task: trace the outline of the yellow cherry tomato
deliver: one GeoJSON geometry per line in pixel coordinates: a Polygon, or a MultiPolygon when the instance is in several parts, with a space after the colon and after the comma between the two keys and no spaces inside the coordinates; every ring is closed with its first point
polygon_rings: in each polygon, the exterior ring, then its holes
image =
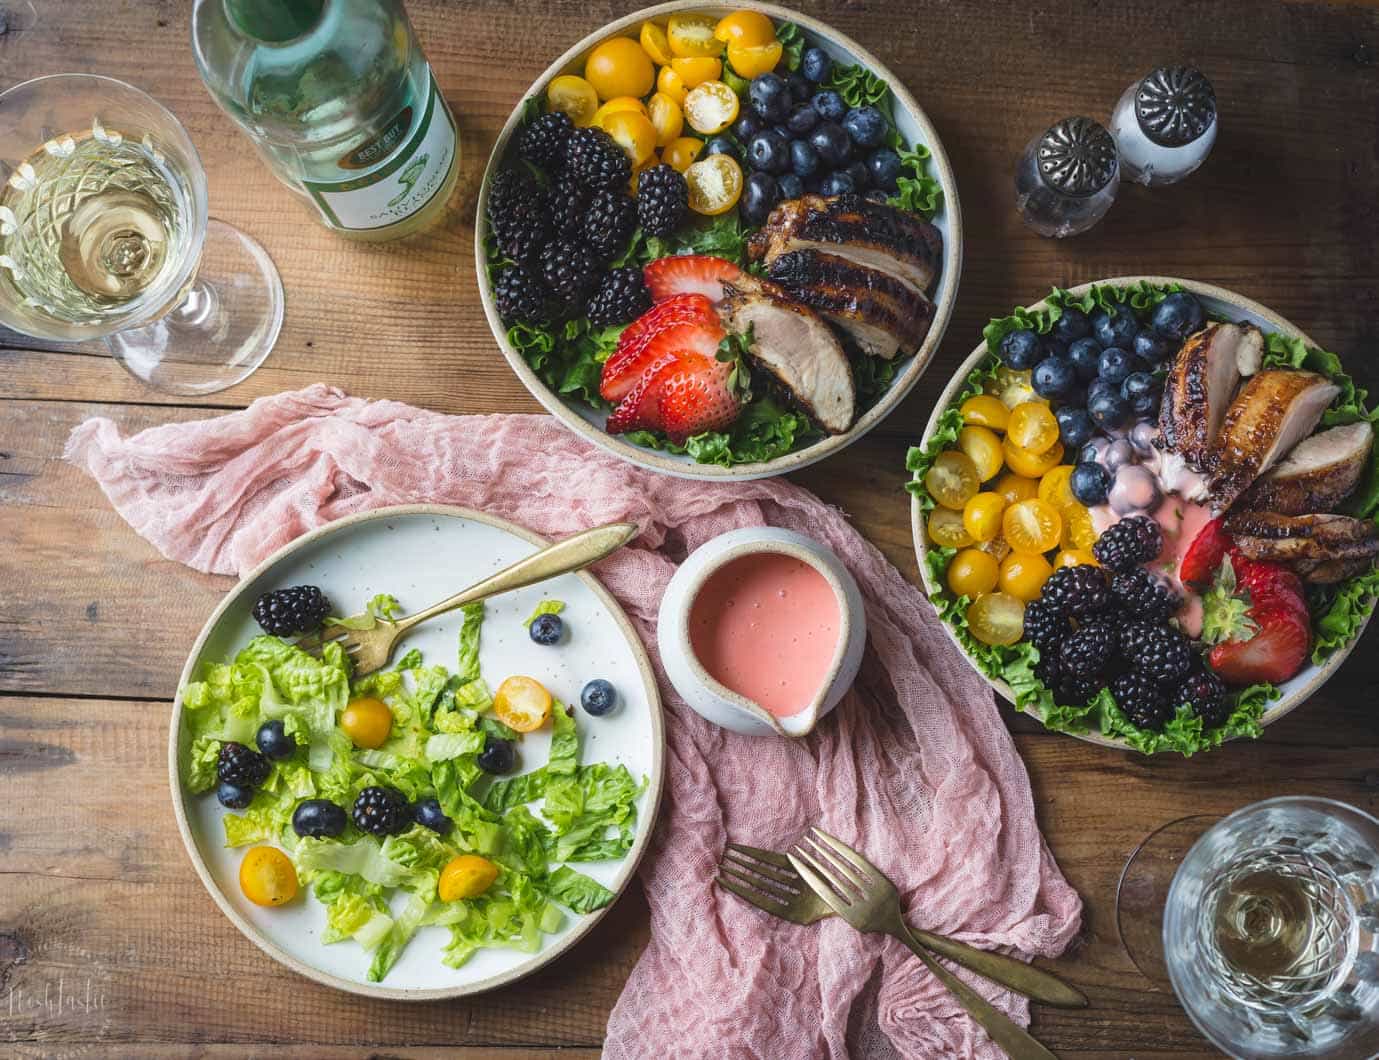
{"type": "Polygon", "coordinates": [[[985,427],[998,432],[1006,431],[1010,412],[995,396],[980,394],[966,399],[960,407],[960,413],[965,424],[985,427]]]}
{"type": "Polygon", "coordinates": [[[974,547],[993,556],[999,564],[1011,551],[1010,546],[998,535],[990,540],[975,544],[974,547]]]}
{"type": "Polygon", "coordinates": [[[974,548],[960,550],[950,561],[947,573],[947,585],[955,595],[975,598],[996,588],[999,572],[998,561],[990,553],[974,548]]]}
{"type": "Polygon", "coordinates": [[[986,481],[994,477],[1001,471],[1003,464],[1003,452],[1001,439],[995,432],[988,428],[980,426],[966,426],[960,429],[957,441],[959,449],[971,458],[982,481],[986,481]]]}
{"type": "Polygon", "coordinates": [[[716,22],[710,16],[686,13],[672,15],[668,21],[667,38],[673,56],[685,57],[722,55],[723,42],[715,37],[716,22]]]}
{"type": "Polygon", "coordinates": [[[1005,436],[1010,442],[1036,454],[1044,453],[1059,440],[1059,430],[1057,422],[1048,406],[1034,402],[1023,402],[1011,410],[1005,436]]]}
{"type": "Polygon", "coordinates": [[[648,21],[643,24],[640,30],[639,39],[641,46],[651,60],[659,66],[669,65],[672,56],[666,32],[664,28],[653,22],[648,21]]]}
{"type": "Polygon", "coordinates": [[[728,44],[736,43],[746,45],[761,45],[776,39],[774,26],[768,17],[756,10],[738,10],[719,20],[714,31],[715,38],[728,44]]]}
{"type": "Polygon", "coordinates": [[[990,592],[977,599],[967,608],[966,617],[970,631],[981,642],[991,645],[1010,645],[1016,643],[1023,634],[1024,603],[1009,594],[1001,592],[990,592]]]}
{"type": "Polygon", "coordinates": [[[1092,552],[1079,549],[1065,549],[1057,553],[1053,562],[1054,568],[1084,565],[1100,566],[1092,552]]]}
{"type": "Polygon", "coordinates": [[[783,45],[778,39],[758,45],[747,45],[734,42],[729,44],[727,50],[728,60],[731,67],[740,77],[749,80],[775,69],[783,52],[783,45]]]}
{"type": "Polygon", "coordinates": [[[658,92],[652,95],[647,105],[647,113],[656,133],[656,147],[664,148],[680,137],[683,127],[683,115],[679,104],[663,93],[658,92]]]}
{"type": "Polygon", "coordinates": [[[963,548],[973,544],[973,539],[966,529],[964,523],[964,514],[948,508],[936,507],[926,517],[926,531],[931,541],[942,547],[963,548]]]}
{"type": "Polygon", "coordinates": [[[600,105],[596,111],[590,124],[595,126],[602,127],[605,119],[611,114],[626,111],[632,111],[647,115],[648,111],[647,105],[634,97],[618,97],[600,105]]]}
{"type": "Polygon", "coordinates": [[[275,907],[288,903],[297,895],[299,887],[298,879],[294,866],[283,852],[274,847],[258,846],[252,848],[245,853],[239,869],[239,881],[242,891],[250,901],[260,906],[275,907]]]}
{"type": "Polygon", "coordinates": [[[683,174],[696,159],[705,146],[705,141],[694,137],[678,137],[666,145],[662,153],[662,161],[669,165],[678,172],[683,174]]]}
{"type": "Polygon", "coordinates": [[[1003,450],[1006,463],[1010,469],[1025,477],[1039,479],[1048,471],[1062,462],[1064,452],[1064,448],[1061,442],[1056,442],[1052,448],[1042,453],[1034,453],[1012,442],[1008,433],[1003,442],[1003,450]]]}
{"type": "Polygon", "coordinates": [[[606,116],[601,126],[623,149],[634,167],[639,166],[647,160],[656,148],[657,132],[649,118],[635,111],[619,111],[606,116]]]}
{"type": "Polygon", "coordinates": [[[1060,509],[1069,504],[1077,503],[1070,487],[1070,481],[1073,469],[1073,465],[1061,464],[1051,469],[1041,477],[1038,492],[1039,498],[1047,501],[1060,509]]]}
{"type": "Polygon", "coordinates": [[[744,180],[741,168],[735,159],[725,154],[715,154],[694,162],[684,174],[688,187],[688,204],[691,210],[702,215],[712,216],[724,213],[736,204],[742,192],[744,180]]]}
{"type": "Polygon", "coordinates": [[[1052,573],[1053,568],[1043,554],[1012,551],[1001,563],[998,583],[1000,590],[1026,603],[1038,598],[1045,582],[1052,573]]]}
{"type": "Polygon", "coordinates": [[[655,69],[651,59],[638,42],[626,37],[614,37],[596,46],[590,53],[585,63],[584,78],[594,88],[600,98],[606,100],[624,96],[641,98],[650,92],[655,79],[655,69]]]}
{"type": "Polygon", "coordinates": [[[462,854],[451,859],[443,868],[438,879],[437,894],[440,901],[449,902],[477,897],[485,892],[494,882],[498,875],[498,865],[476,854],[462,854]]]}
{"type": "Polygon", "coordinates": [[[378,698],[364,697],[350,702],[340,715],[339,724],[356,748],[376,749],[382,746],[389,737],[394,718],[389,707],[378,698]]]}
{"type": "Polygon", "coordinates": [[[1007,408],[1012,409],[1021,404],[1029,402],[1047,404],[1047,400],[1038,396],[1032,388],[1032,370],[1014,370],[1002,364],[998,369],[993,379],[989,380],[985,386],[987,392],[997,397],[1007,408]]]}
{"type": "Polygon", "coordinates": [[[714,135],[721,132],[735,121],[739,113],[740,103],[738,96],[725,82],[710,80],[696,86],[687,93],[683,104],[685,117],[693,130],[704,135],[714,135]]]}
{"type": "Polygon", "coordinates": [[[573,75],[562,75],[552,80],[547,91],[547,99],[549,110],[567,113],[575,127],[584,127],[592,124],[593,118],[598,109],[598,97],[594,88],[584,78],[573,75]]]}
{"type": "Polygon", "coordinates": [[[531,732],[541,727],[550,716],[552,708],[552,698],[548,690],[533,678],[518,675],[509,677],[502,682],[494,695],[493,709],[500,721],[519,732],[531,732]]]}
{"type": "Polygon", "coordinates": [[[1002,495],[1008,504],[1012,504],[1018,501],[1036,497],[1038,493],[1038,480],[1022,476],[1013,471],[1007,471],[998,478],[992,487],[994,491],[1002,495]]]}
{"type": "Polygon", "coordinates": [[[688,88],[692,88],[707,81],[720,79],[722,72],[722,62],[718,57],[704,56],[677,57],[672,60],[672,69],[679,75],[688,88]]]}
{"type": "Polygon", "coordinates": [[[1063,528],[1060,539],[1061,547],[1089,552],[1098,536],[1093,525],[1090,513],[1086,507],[1075,500],[1058,507],[1063,521],[1063,528]]]}
{"type": "Polygon", "coordinates": [[[1005,498],[998,493],[990,492],[979,492],[968,501],[963,510],[962,519],[964,528],[974,541],[981,542],[990,541],[1000,533],[1002,524],[1002,515],[1006,505],[1005,498]]]}
{"type": "Polygon", "coordinates": [[[925,476],[924,481],[927,490],[941,506],[961,511],[969,499],[977,493],[980,487],[980,479],[971,458],[958,451],[949,450],[939,454],[925,476]]]}
{"type": "Polygon", "coordinates": [[[1062,529],[1062,519],[1057,509],[1044,501],[1034,498],[1021,501],[1007,507],[1003,515],[1002,524],[1003,537],[1016,552],[1043,553],[1058,546],[1062,529]]]}
{"type": "Polygon", "coordinates": [[[658,74],[656,84],[657,91],[667,96],[683,108],[686,99],[688,89],[680,75],[670,66],[662,66],[658,74]]]}

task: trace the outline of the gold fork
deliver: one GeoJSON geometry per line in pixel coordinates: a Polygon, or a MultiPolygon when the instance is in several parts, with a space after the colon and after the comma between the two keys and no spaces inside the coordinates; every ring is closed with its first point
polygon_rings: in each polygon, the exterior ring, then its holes
{"type": "Polygon", "coordinates": [[[840,841],[816,827],[787,853],[790,863],[820,899],[860,932],[888,934],[906,944],[936,978],[953,993],[968,1013],[1013,1060],[1056,1060],[1056,1056],[933,958],[917,940],[903,920],[898,893],[889,880],[866,859],[840,841]]]}
{"type": "MultiPolygon", "coordinates": [[[[756,907],[783,919],[806,925],[837,914],[801,877],[785,854],[730,842],[720,863],[717,884],[756,907]]],[[[980,949],[941,935],[910,927],[909,931],[921,946],[1031,999],[1054,1007],[1081,1008],[1088,1004],[1085,996],[1050,973],[1000,953],[980,949]]]]}
{"type": "Polygon", "coordinates": [[[554,543],[432,606],[394,621],[374,618],[368,628],[351,628],[343,623],[367,623],[371,617],[366,613],[342,620],[328,620],[320,633],[297,643],[308,652],[318,653],[325,642],[339,643],[351,659],[354,678],[367,675],[387,665],[398,642],[420,623],[468,604],[582,569],[606,557],[631,540],[640,531],[637,524],[624,522],[608,524],[580,532],[554,543]]]}

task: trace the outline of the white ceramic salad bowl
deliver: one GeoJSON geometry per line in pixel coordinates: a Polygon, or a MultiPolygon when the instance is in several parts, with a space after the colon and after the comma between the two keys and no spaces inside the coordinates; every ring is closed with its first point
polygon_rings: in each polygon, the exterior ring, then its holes
{"type": "MultiPolygon", "coordinates": [[[[319,585],[337,606],[350,613],[379,592],[395,594],[407,610],[417,610],[527,555],[546,542],[530,531],[479,512],[431,504],[389,508],[344,518],[294,540],[247,575],[226,596],[198,636],[182,674],[173,708],[169,746],[170,785],[178,828],[195,870],[221,910],[248,939],[284,966],[325,985],[361,995],[396,1000],[433,1000],[474,994],[520,979],[560,956],[589,931],[611,905],[582,916],[566,912],[563,923],[535,953],[483,948],[458,969],[441,964],[447,929],[422,926],[382,982],[368,982],[369,955],[351,939],[325,946],[319,939],[327,914],[305,884],[295,900],[275,909],[249,903],[236,878],[243,849],[227,849],[221,820],[224,813],[214,794],[188,795],[180,773],[189,737],[180,690],[197,678],[204,662],[225,660],[260,632],[250,614],[254,602],[263,591],[304,583],[319,585]]],[[[620,705],[606,717],[592,718],[576,707],[582,759],[623,765],[646,785],[638,800],[635,841],[622,859],[581,863],[576,867],[618,896],[628,884],[651,836],[662,787],[664,738],[660,701],[650,662],[636,632],[619,605],[592,575],[581,571],[488,600],[480,638],[480,664],[487,679],[514,673],[537,675],[558,699],[577,704],[583,681],[603,675],[618,690],[620,705]],[[566,640],[554,647],[534,645],[523,624],[537,603],[548,597],[565,601],[566,640]]],[[[455,613],[419,627],[398,650],[421,649],[426,665],[454,665],[460,616],[455,613]]],[[[520,742],[518,773],[528,772],[547,760],[550,724],[520,742]]]]}
{"type": "Polygon", "coordinates": [[[610,23],[576,43],[538,78],[518,103],[499,134],[482,179],[477,202],[475,248],[477,274],[483,308],[497,344],[525,387],[553,415],[583,439],[643,468],[678,477],[713,480],[747,480],[768,477],[803,468],[844,449],[865,434],[893,411],[919,380],[940,345],[955,303],[962,268],[963,234],[956,180],[935,127],[903,83],[872,54],[827,24],[791,10],[753,0],[727,5],[702,4],[681,1],[641,9],[610,23]],[[604,40],[617,35],[636,37],[639,26],[648,19],[663,22],[673,13],[694,11],[718,18],[741,9],[755,9],[779,23],[792,22],[805,32],[810,44],[822,47],[840,64],[861,64],[888,83],[894,100],[894,123],[907,144],[926,146],[931,153],[929,171],[942,187],[943,200],[931,221],[944,237],[941,271],[931,295],[934,306],[933,321],[917,353],[904,361],[888,389],[845,433],[828,436],[770,460],[724,466],[697,462],[690,456],[636,445],[603,429],[607,413],[558,393],[543,381],[508,339],[508,331],[498,315],[487,277],[488,200],[494,176],[521,124],[526,99],[543,96],[551,80],[565,73],[581,73],[587,52],[604,40]]]}
{"type": "MultiPolygon", "coordinates": [[[[1069,293],[1079,297],[1098,285],[1132,288],[1144,283],[1155,285],[1175,284],[1199,297],[1210,318],[1253,323],[1265,332],[1300,340],[1309,347],[1319,346],[1306,333],[1272,310],[1233,291],[1192,280],[1157,276],[1121,276],[1072,287],[1069,293]]],[[[1278,686],[1279,694],[1258,720],[1261,728],[1281,719],[1319,690],[1341,665],[1363,633],[1371,616],[1367,613],[1348,642],[1334,649],[1319,666],[1309,660],[1295,676],[1278,686]]],[[[989,363],[987,344],[983,340],[958,369],[936,402],[918,448],[925,449],[938,430],[944,411],[954,404],[966,388],[969,374],[989,363]]],[[[928,595],[951,594],[934,576],[925,558],[933,547],[925,530],[925,516],[918,496],[911,496],[912,534],[920,575],[928,595]]],[[[983,671],[954,629],[946,620],[942,627],[959,650],[999,695],[1016,705],[1016,695],[1008,683],[983,671]]],[[[1094,731],[1069,733],[1085,741],[1112,748],[1133,749],[1124,739],[1094,731]]],[[[1048,306],[1045,299],[1024,308],[1032,312],[1048,306]]]]}

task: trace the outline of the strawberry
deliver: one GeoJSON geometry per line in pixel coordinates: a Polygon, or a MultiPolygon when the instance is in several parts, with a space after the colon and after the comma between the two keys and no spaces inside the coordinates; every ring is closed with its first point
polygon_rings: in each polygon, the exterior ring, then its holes
{"type": "Polygon", "coordinates": [[[659,429],[661,425],[659,406],[663,384],[662,371],[678,363],[678,357],[672,353],[662,353],[654,360],[647,364],[644,373],[609,416],[605,428],[609,434],[620,434],[636,430],[659,429]]]}
{"type": "Polygon", "coordinates": [[[603,366],[599,391],[606,400],[618,402],[631,392],[646,374],[646,368],[659,356],[657,351],[648,352],[648,346],[659,333],[673,326],[691,324],[707,327],[719,327],[719,321],[710,300],[701,294],[688,293],[669,298],[659,303],[636,319],[620,335],[616,349],[603,366]]]}
{"type": "Polygon", "coordinates": [[[1213,585],[1204,596],[1203,639],[1215,645],[1207,655],[1211,668],[1228,684],[1243,685],[1261,682],[1278,683],[1295,675],[1303,665],[1311,648],[1311,624],[1301,581],[1294,573],[1277,564],[1249,559],[1233,547],[1218,568],[1213,585]]]}
{"type": "Polygon", "coordinates": [[[1180,564],[1178,576],[1183,583],[1196,586],[1210,585],[1223,559],[1234,544],[1231,537],[1222,527],[1223,517],[1217,517],[1205,524],[1190,544],[1180,564]]]}
{"type": "Polygon", "coordinates": [[[1230,553],[1238,585],[1246,591],[1252,604],[1257,607],[1280,607],[1289,609],[1310,625],[1310,617],[1301,580],[1294,572],[1278,564],[1250,559],[1233,548],[1230,553]]]}
{"type": "Polygon", "coordinates": [[[1208,656],[1209,665],[1223,680],[1232,685],[1246,685],[1261,682],[1280,683],[1294,676],[1302,666],[1310,650],[1311,638],[1309,620],[1286,604],[1258,605],[1251,608],[1251,617],[1258,629],[1249,639],[1225,641],[1213,647],[1208,656]]]}
{"type": "Polygon", "coordinates": [[[674,442],[680,443],[693,434],[725,427],[737,417],[741,409],[728,384],[731,364],[720,362],[710,356],[682,354],[676,366],[657,374],[664,377],[659,410],[662,427],[674,442]]]}
{"type": "Polygon", "coordinates": [[[722,283],[738,281],[743,274],[738,266],[723,258],[705,255],[673,255],[650,262],[644,268],[644,281],[654,301],[658,302],[681,293],[700,293],[716,303],[723,298],[722,283]]]}

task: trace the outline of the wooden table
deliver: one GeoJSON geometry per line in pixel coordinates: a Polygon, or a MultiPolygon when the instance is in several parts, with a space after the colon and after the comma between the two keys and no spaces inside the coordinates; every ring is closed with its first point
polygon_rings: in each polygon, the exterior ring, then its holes
{"type": "MultiPolygon", "coordinates": [[[[247,383],[193,405],[145,390],[100,350],[46,346],[0,330],[0,1043],[14,1056],[432,1056],[451,1045],[459,1057],[596,1056],[610,1008],[648,936],[645,903],[635,887],[578,950],[522,985],[468,1002],[414,1006],[366,1001],[322,988],[273,965],[217,912],[189,865],[172,824],[164,753],[169,699],[192,638],[229,583],[163,560],[114,514],[95,485],[59,459],[67,432],[88,415],[109,415],[126,431],[242,406],[255,397],[323,380],[363,396],[398,399],[451,412],[539,411],[497,352],[478,304],[471,250],[475,189],[494,136],[513,103],[554,54],[631,5],[598,0],[409,0],[410,11],[463,131],[463,180],[446,226],[409,244],[370,248],[328,236],[268,173],[199,83],[187,42],[191,0],[40,0],[37,28],[0,37],[0,87],[58,70],[97,72],[129,80],[159,96],[187,125],[209,168],[212,212],[259,237],[277,261],[288,293],[287,321],[274,354],[247,383]]],[[[944,136],[961,187],[968,237],[959,306],[935,364],[904,406],[867,439],[797,479],[853,515],[859,528],[914,580],[903,461],[940,387],[977,340],[985,319],[1060,286],[1133,271],[1188,276],[1229,286],[1269,305],[1348,358],[1352,370],[1374,387],[1379,334],[1379,10],[1314,3],[966,0],[807,2],[803,6],[870,47],[911,87],[944,136]],[[1216,82],[1222,134],[1208,166],[1181,187],[1154,192],[1127,186],[1107,220],[1091,234],[1059,244],[1024,230],[1012,206],[1011,165],[1028,138],[1058,117],[1085,112],[1103,118],[1130,79],[1162,61],[1194,61],[1216,82]]],[[[1152,989],[1118,945],[1114,891],[1125,857],[1153,827],[1189,813],[1221,813],[1266,796],[1306,792],[1379,807],[1379,729],[1373,716],[1379,640],[1373,633],[1322,693],[1263,737],[1192,761],[1098,750],[1009,714],[1054,855],[1087,904],[1081,942],[1058,967],[1092,997],[1087,1013],[1038,1012],[1034,1031],[1064,1057],[1195,1057],[1213,1054],[1169,994],[1152,989]]]]}

